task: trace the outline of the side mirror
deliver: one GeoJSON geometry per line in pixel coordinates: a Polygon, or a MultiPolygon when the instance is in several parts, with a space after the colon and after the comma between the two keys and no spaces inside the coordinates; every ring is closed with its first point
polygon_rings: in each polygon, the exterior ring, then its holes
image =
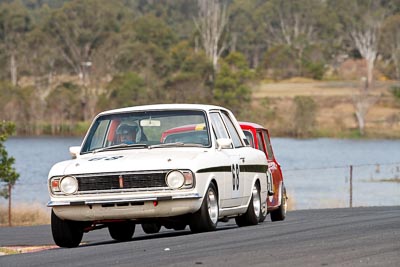
{"type": "Polygon", "coordinates": [[[217,139],[217,144],[219,152],[222,148],[231,148],[232,142],[232,140],[228,138],[219,138],[221,139],[217,139]]]}
{"type": "Polygon", "coordinates": [[[69,151],[72,157],[72,159],[78,158],[76,157],[79,155],[81,148],[80,146],[73,146],[69,148],[69,151]]]}

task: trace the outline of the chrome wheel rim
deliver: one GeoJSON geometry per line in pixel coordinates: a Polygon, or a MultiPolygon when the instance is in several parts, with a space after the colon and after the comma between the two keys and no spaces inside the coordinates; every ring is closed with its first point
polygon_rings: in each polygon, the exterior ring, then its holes
{"type": "Polygon", "coordinates": [[[262,216],[265,216],[263,217],[267,216],[267,202],[264,203],[266,204],[262,204],[261,208],[261,212],[262,216]]]}
{"type": "Polygon", "coordinates": [[[253,188],[252,194],[253,198],[253,202],[254,212],[257,218],[259,218],[260,215],[261,205],[260,195],[257,187],[255,185],[253,188]]]}
{"type": "Polygon", "coordinates": [[[216,195],[214,191],[210,188],[208,191],[207,197],[208,199],[208,209],[209,217],[212,223],[215,224],[217,223],[218,219],[218,204],[216,195]]]}

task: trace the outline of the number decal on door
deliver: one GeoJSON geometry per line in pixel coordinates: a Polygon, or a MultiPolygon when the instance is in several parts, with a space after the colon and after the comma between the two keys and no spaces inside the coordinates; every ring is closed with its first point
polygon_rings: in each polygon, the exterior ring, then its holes
{"type": "Polygon", "coordinates": [[[240,171],[239,164],[232,164],[231,166],[232,172],[232,176],[233,190],[239,190],[239,183],[240,171]]]}

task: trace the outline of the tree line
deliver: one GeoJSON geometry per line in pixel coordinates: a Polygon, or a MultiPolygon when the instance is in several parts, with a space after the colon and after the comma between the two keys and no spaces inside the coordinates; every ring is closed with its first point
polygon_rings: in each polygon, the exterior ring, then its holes
{"type": "MultiPolygon", "coordinates": [[[[26,0],[6,1],[2,0],[0,6],[0,119],[16,122],[18,134],[79,134],[85,131],[88,123],[97,112],[112,108],[153,103],[208,103],[226,106],[243,118],[250,114],[251,87],[260,80],[267,78],[278,80],[297,76],[319,79],[334,75],[339,61],[344,57],[364,59],[367,65],[365,94],[356,101],[369,103],[368,93],[373,87],[373,71],[376,67],[390,79],[400,79],[400,0],[175,0],[158,1],[150,0],[86,0],[26,0]]],[[[359,109],[361,124],[364,114],[359,109]]]]}

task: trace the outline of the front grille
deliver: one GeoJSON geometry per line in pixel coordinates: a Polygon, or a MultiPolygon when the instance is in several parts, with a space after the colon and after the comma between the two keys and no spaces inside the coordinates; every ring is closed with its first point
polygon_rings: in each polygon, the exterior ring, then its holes
{"type": "Polygon", "coordinates": [[[168,187],[166,183],[165,179],[167,172],[139,173],[134,173],[102,174],[96,175],[80,176],[76,177],[78,181],[78,192],[97,191],[116,191],[134,189],[139,189],[164,188],[168,187]]]}

